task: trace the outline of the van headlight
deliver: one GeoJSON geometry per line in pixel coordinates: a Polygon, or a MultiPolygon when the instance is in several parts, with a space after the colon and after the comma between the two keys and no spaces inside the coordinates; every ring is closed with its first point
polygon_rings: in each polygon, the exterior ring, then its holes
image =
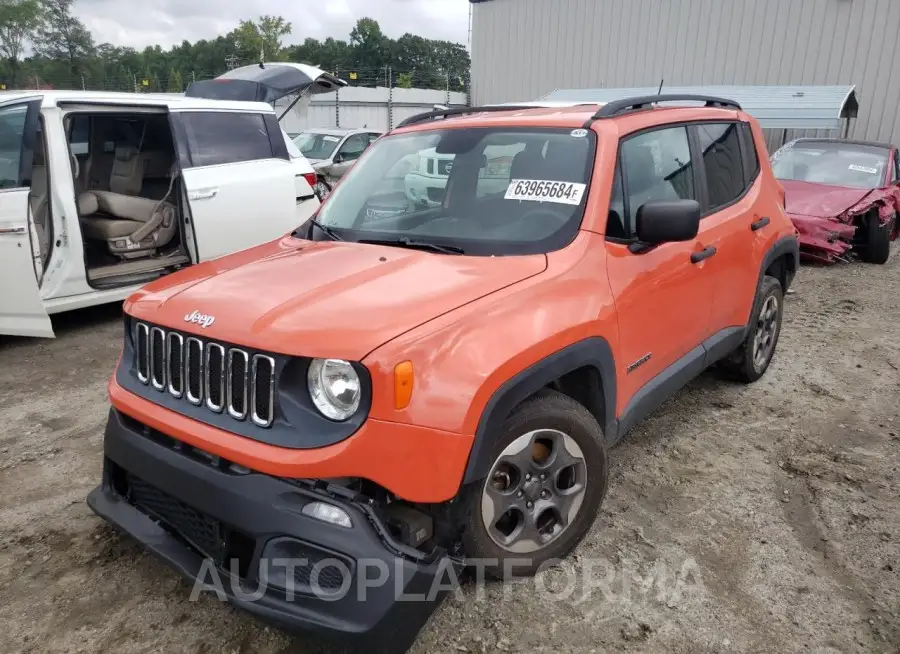
{"type": "Polygon", "coordinates": [[[314,359],[309,366],[307,377],[310,396],[313,403],[320,412],[327,418],[337,421],[346,420],[355,414],[359,407],[361,399],[361,382],[357,373],[349,362],[337,359],[314,359]]]}

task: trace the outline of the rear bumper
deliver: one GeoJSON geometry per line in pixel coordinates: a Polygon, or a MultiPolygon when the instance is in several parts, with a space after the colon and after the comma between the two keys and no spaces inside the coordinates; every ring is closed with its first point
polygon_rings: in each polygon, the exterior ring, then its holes
{"type": "Polygon", "coordinates": [[[87,502],[93,511],[128,534],[189,579],[202,582],[235,605],[289,631],[312,632],[353,645],[367,652],[405,652],[446,593],[431,592],[448,583],[448,560],[415,561],[398,553],[378,523],[357,503],[276,478],[233,468],[219,460],[210,460],[156,437],[148,437],[131,421],[112,409],[105,434],[103,483],[91,492],[87,502]],[[302,513],[303,506],[313,501],[324,501],[345,511],[353,525],[349,528],[323,522],[302,513]]]}

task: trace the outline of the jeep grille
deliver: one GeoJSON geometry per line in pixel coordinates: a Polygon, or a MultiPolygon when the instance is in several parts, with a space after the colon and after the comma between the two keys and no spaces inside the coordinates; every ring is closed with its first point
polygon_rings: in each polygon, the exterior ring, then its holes
{"type": "Polygon", "coordinates": [[[274,418],[275,360],[269,355],[249,352],[242,348],[205,340],[137,321],[134,333],[134,368],[139,382],[158,391],[217,413],[225,413],[237,420],[250,420],[259,427],[271,427],[274,418]]]}

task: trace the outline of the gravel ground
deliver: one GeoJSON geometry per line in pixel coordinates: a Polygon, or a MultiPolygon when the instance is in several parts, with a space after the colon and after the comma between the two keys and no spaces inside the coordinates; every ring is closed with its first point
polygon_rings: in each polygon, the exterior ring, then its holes
{"type": "MultiPolygon", "coordinates": [[[[750,387],[727,384],[706,373],[644,423],[612,455],[610,489],[600,518],[574,557],[533,580],[512,585],[466,586],[462,596],[448,599],[421,634],[412,652],[599,652],[615,650],[650,652],[900,652],[900,408],[900,255],[883,267],[851,264],[801,270],[788,306],[776,359],[764,379],[750,387]]],[[[56,319],[57,341],[9,339],[0,343],[0,619],[5,652],[250,652],[307,654],[313,650],[302,639],[291,639],[206,595],[191,603],[191,585],[105,525],[88,510],[83,499],[99,479],[107,381],[121,347],[117,306],[56,319]]]]}

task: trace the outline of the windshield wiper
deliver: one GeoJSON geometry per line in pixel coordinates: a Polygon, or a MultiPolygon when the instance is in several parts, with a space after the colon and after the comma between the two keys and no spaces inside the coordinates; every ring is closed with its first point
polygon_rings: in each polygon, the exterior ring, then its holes
{"type": "Polygon", "coordinates": [[[458,255],[464,254],[464,250],[460,247],[448,245],[444,245],[423,241],[413,240],[407,237],[403,237],[396,239],[361,239],[357,242],[363,243],[392,246],[404,247],[418,249],[428,250],[445,254],[458,255]]]}
{"type": "Polygon", "coordinates": [[[331,228],[321,223],[315,218],[311,216],[308,220],[311,224],[317,227],[327,236],[332,240],[337,241],[342,241],[343,239],[331,228]]]}

